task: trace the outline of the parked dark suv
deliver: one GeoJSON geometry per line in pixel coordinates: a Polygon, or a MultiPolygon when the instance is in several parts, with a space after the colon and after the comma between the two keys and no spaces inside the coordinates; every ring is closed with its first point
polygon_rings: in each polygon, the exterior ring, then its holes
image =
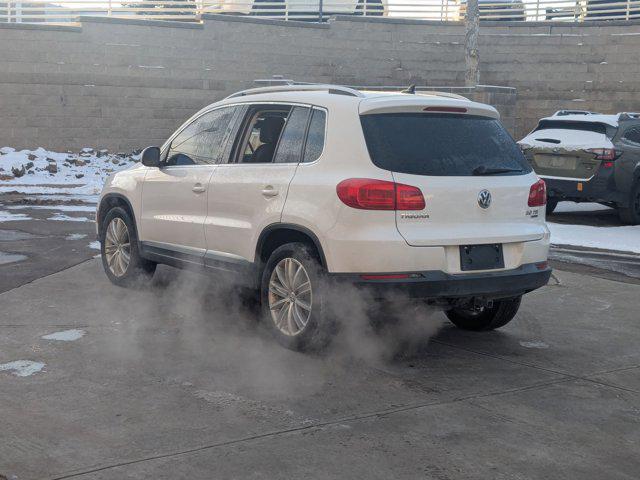
{"type": "Polygon", "coordinates": [[[576,111],[560,111],[552,116],[540,120],[538,126],[528,135],[519,142],[527,158],[538,175],[546,181],[548,193],[547,213],[552,213],[558,202],[564,200],[579,202],[597,202],[616,208],[623,222],[631,224],[640,224],[640,113],[622,113],[610,115],[576,111]]]}

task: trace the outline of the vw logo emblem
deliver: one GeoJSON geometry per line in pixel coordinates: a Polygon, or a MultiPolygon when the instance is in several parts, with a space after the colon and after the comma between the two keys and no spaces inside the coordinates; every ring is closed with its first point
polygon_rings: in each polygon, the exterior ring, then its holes
{"type": "Polygon", "coordinates": [[[481,208],[486,209],[491,205],[492,199],[491,193],[488,190],[484,189],[479,192],[477,202],[478,200],[478,204],[481,208]]]}

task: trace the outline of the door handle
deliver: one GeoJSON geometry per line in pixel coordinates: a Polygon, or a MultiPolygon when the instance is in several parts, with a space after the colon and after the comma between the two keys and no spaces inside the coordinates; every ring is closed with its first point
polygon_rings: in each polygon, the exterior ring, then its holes
{"type": "Polygon", "coordinates": [[[261,190],[263,196],[268,197],[274,197],[278,195],[279,191],[275,189],[271,186],[268,186],[261,190]]]}
{"type": "Polygon", "coordinates": [[[202,193],[206,191],[206,188],[199,183],[198,183],[193,186],[192,191],[196,193],[202,193]]]}

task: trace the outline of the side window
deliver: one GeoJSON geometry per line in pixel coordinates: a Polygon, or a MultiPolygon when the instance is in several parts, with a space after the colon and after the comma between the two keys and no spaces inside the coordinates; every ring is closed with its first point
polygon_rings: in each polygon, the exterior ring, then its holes
{"type": "Polygon", "coordinates": [[[302,162],[307,163],[312,162],[318,159],[323,151],[325,138],[326,114],[324,110],[317,109],[313,109],[312,115],[307,137],[303,159],[302,162]]]}
{"type": "Polygon", "coordinates": [[[640,127],[633,127],[625,132],[623,136],[624,139],[629,142],[632,143],[640,145],[640,127]]]}
{"type": "Polygon", "coordinates": [[[167,157],[166,164],[170,166],[175,165],[188,165],[211,164],[216,163],[223,149],[227,134],[235,109],[234,107],[223,107],[204,114],[195,120],[178,134],[171,143],[167,157]]]}
{"type": "Polygon", "coordinates": [[[309,107],[294,107],[290,114],[278,145],[274,159],[274,163],[299,163],[306,128],[309,114],[309,107]]]}
{"type": "Polygon", "coordinates": [[[250,111],[248,115],[249,119],[240,146],[237,161],[240,163],[272,163],[279,138],[291,109],[289,106],[277,106],[279,107],[255,108],[250,111]]]}

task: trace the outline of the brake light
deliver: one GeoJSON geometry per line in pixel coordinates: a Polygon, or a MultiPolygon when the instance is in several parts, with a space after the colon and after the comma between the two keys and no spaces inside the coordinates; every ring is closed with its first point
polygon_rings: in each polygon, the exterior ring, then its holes
{"type": "Polygon", "coordinates": [[[600,160],[611,161],[615,160],[617,156],[616,150],[611,148],[594,148],[592,149],[586,149],[587,152],[595,154],[595,158],[600,160]]]}
{"type": "Polygon", "coordinates": [[[395,183],[396,191],[396,210],[423,210],[425,207],[425,201],[422,193],[419,188],[403,184],[395,183]]]}
{"type": "Polygon", "coordinates": [[[416,187],[411,186],[388,181],[358,178],[354,178],[345,180],[339,183],[336,188],[337,194],[341,201],[352,208],[370,210],[421,210],[425,208],[425,203],[424,198],[420,189],[416,187]]]}
{"type": "Polygon", "coordinates": [[[546,205],[547,196],[546,193],[546,186],[545,181],[541,179],[530,187],[530,191],[528,199],[528,207],[538,207],[546,205]]]}
{"type": "Polygon", "coordinates": [[[431,106],[423,109],[423,111],[433,112],[456,113],[466,113],[467,109],[463,107],[438,106],[431,106]]]}

